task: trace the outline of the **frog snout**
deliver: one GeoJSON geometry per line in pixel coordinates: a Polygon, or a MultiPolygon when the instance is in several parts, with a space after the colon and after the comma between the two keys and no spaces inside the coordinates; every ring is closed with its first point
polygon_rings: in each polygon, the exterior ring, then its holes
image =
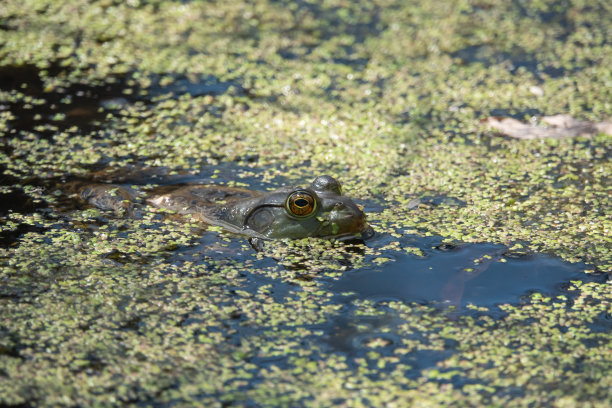
{"type": "Polygon", "coordinates": [[[338,222],[346,228],[353,231],[360,230],[367,226],[365,214],[355,205],[347,205],[346,203],[338,202],[332,208],[329,219],[333,222],[338,222]]]}

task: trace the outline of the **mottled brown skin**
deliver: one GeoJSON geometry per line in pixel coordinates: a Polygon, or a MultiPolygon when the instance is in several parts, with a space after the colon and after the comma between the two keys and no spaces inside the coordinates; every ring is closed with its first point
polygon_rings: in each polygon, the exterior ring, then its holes
{"type": "MultiPolygon", "coordinates": [[[[362,210],[349,198],[342,195],[340,182],[329,176],[319,176],[307,187],[285,187],[269,192],[262,192],[212,185],[165,186],[149,192],[146,202],[154,206],[171,210],[183,214],[191,214],[209,224],[223,227],[229,231],[259,238],[269,239],[314,237],[327,238],[357,238],[371,236],[371,229],[362,210]]],[[[80,188],[81,197],[97,207],[104,209],[125,209],[130,211],[138,192],[130,188],[109,184],[90,184],[80,188]]]]}

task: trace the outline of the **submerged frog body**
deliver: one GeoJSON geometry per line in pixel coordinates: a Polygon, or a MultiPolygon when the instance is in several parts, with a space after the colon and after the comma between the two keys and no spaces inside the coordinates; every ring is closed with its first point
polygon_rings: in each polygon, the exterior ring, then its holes
{"type": "MultiPolygon", "coordinates": [[[[175,211],[181,214],[190,214],[209,224],[219,226],[229,231],[247,235],[251,237],[270,239],[315,237],[328,238],[353,238],[371,234],[371,229],[367,224],[365,214],[350,198],[342,195],[341,184],[331,176],[318,176],[308,187],[285,187],[269,192],[259,192],[243,189],[212,185],[166,186],[151,191],[146,200],[150,205],[175,211]]],[[[130,188],[113,185],[96,184],[86,186],[80,190],[81,197],[97,207],[106,209],[130,208],[138,193],[130,188]]]]}

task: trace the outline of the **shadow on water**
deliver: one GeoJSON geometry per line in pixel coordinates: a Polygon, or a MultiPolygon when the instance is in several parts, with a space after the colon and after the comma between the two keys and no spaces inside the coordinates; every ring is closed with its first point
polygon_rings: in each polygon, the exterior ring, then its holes
{"type": "MultiPolygon", "coordinates": [[[[145,90],[129,81],[126,76],[109,78],[104,84],[73,84],[68,86],[46,87],[42,79],[40,68],[31,65],[0,67],[0,89],[12,95],[4,101],[0,101],[0,111],[10,111],[14,118],[9,121],[9,135],[34,131],[42,136],[51,138],[56,132],[75,127],[83,134],[100,128],[103,120],[109,112],[117,112],[129,104],[136,102],[150,103],[153,98],[165,95],[176,97],[185,94],[195,97],[205,95],[217,96],[231,91],[235,94],[244,95],[244,90],[237,82],[223,81],[211,75],[198,78],[186,78],[182,76],[154,76],[150,78],[151,86],[145,90]]],[[[62,71],[61,67],[53,65],[47,71],[47,75],[59,75],[62,71]]]]}
{"type": "MultiPolygon", "coordinates": [[[[37,210],[42,209],[47,207],[46,203],[35,199],[27,194],[20,188],[13,188],[11,191],[0,193],[0,222],[3,222],[4,218],[10,213],[17,210],[21,213],[31,213],[37,210]]],[[[27,232],[38,231],[42,231],[42,229],[31,225],[21,223],[14,230],[7,230],[0,232],[0,247],[7,247],[23,234],[27,232]]],[[[2,166],[0,166],[0,173],[2,170],[2,166]]]]}
{"type": "MultiPolygon", "coordinates": [[[[98,125],[94,122],[103,118],[106,113],[103,108],[114,109],[128,102],[121,96],[126,85],[120,80],[100,86],[78,85],[53,89],[45,89],[40,69],[32,65],[0,67],[0,90],[4,92],[0,104],[0,112],[5,111],[11,112],[8,127],[0,136],[0,154],[5,155],[10,162],[14,151],[8,142],[9,138],[16,138],[33,131],[43,138],[52,138],[55,133],[74,127],[82,132],[95,129],[98,125]]],[[[7,165],[0,165],[0,186],[5,187],[0,195],[0,222],[4,222],[11,213],[27,214],[44,211],[48,207],[47,203],[36,197],[34,190],[44,191],[46,181],[33,175],[23,180],[7,172],[7,165]]],[[[23,233],[44,230],[28,224],[20,223],[15,228],[3,230],[0,234],[0,247],[7,247],[14,243],[23,233]]],[[[51,66],[46,70],[48,75],[58,75],[63,70],[58,66],[51,66]]]]}
{"type": "MultiPolygon", "coordinates": [[[[93,131],[100,124],[96,121],[102,120],[108,111],[119,109],[129,103],[127,95],[132,93],[122,78],[110,80],[106,84],[96,85],[74,84],[70,86],[45,89],[40,71],[37,67],[29,65],[0,67],[0,89],[11,93],[13,97],[1,104],[0,110],[9,110],[15,118],[9,121],[10,129],[8,134],[35,131],[42,136],[51,137],[56,132],[76,126],[81,132],[93,131]]],[[[60,67],[51,67],[48,71],[52,73],[59,71],[60,67]]]]}

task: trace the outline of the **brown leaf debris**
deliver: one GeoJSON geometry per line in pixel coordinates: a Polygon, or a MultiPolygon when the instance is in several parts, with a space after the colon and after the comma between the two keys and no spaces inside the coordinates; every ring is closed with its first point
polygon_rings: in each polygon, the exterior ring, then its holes
{"type": "Polygon", "coordinates": [[[496,117],[489,117],[485,121],[489,126],[499,131],[503,134],[510,137],[521,139],[555,138],[559,139],[564,138],[580,136],[590,136],[600,133],[604,133],[612,135],[612,120],[600,122],[593,122],[575,119],[569,115],[562,115],[546,116],[542,117],[539,125],[524,123],[518,120],[506,117],[502,118],[496,117]]]}

